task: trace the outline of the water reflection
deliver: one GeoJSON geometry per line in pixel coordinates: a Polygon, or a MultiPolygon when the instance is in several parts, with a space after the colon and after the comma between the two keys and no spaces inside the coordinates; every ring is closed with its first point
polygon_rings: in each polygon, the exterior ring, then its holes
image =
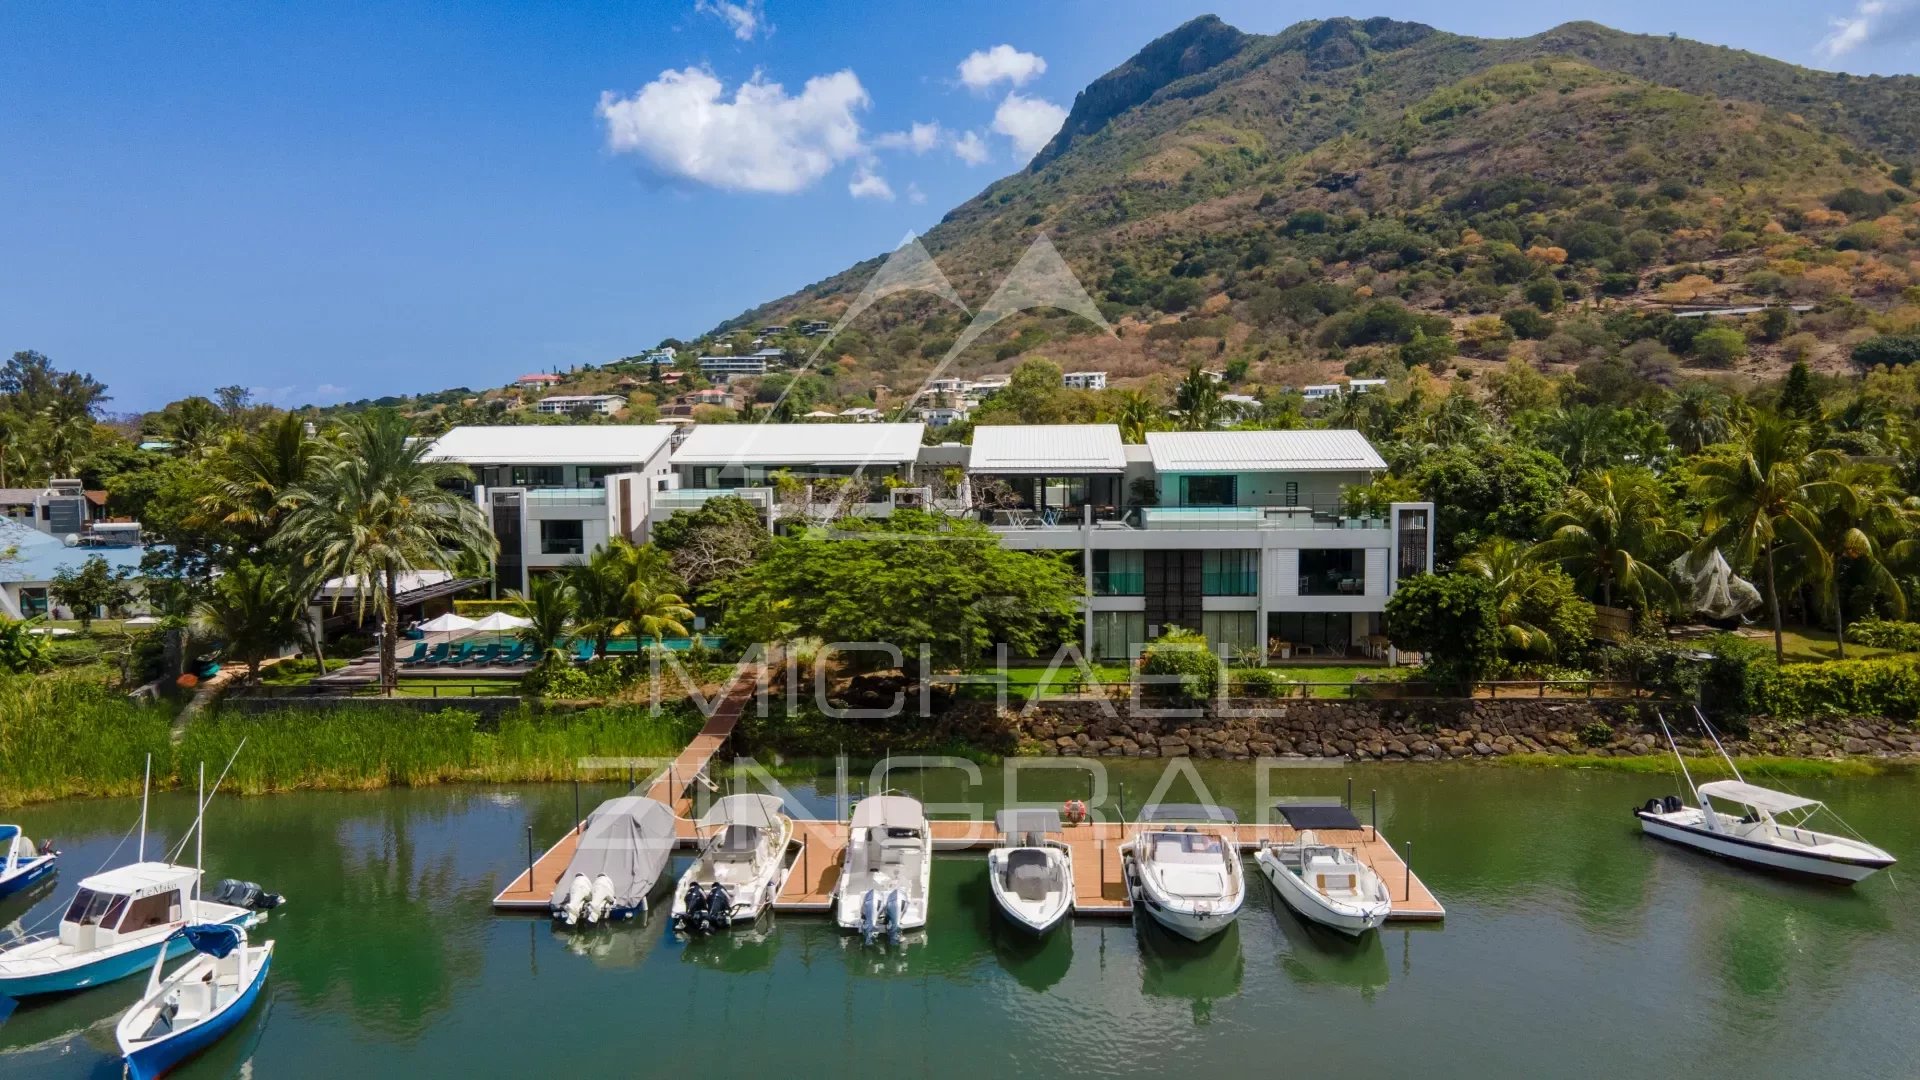
{"type": "Polygon", "coordinates": [[[1346,987],[1357,989],[1364,1000],[1372,1001],[1379,989],[1389,982],[1389,962],[1383,940],[1383,930],[1352,938],[1305,921],[1282,903],[1273,904],[1272,917],[1285,940],[1286,949],[1279,957],[1280,968],[1294,981],[1304,985],[1346,987]]]}
{"type": "Polygon", "coordinates": [[[996,917],[989,932],[992,948],[1000,966],[1022,986],[1034,992],[1044,992],[1058,985],[1067,975],[1073,960],[1072,932],[1070,925],[1062,925],[1046,935],[1038,936],[996,917]]]}
{"type": "Polygon", "coordinates": [[[682,941],[681,962],[729,973],[763,972],[770,969],[780,951],[778,917],[769,911],[764,911],[753,924],[737,924],[728,930],[689,937],[674,935],[682,941]]]}
{"type": "Polygon", "coordinates": [[[1168,931],[1143,914],[1133,920],[1139,950],[1143,992],[1150,997],[1178,999],[1191,1003],[1194,1023],[1203,1026],[1212,1022],[1214,1003],[1239,995],[1245,973],[1245,961],[1240,946],[1241,929],[1237,921],[1222,932],[1196,943],[1168,931]]]}

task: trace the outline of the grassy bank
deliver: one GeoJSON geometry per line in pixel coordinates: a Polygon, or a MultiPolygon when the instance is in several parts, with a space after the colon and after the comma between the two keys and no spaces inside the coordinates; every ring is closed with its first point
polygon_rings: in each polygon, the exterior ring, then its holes
{"type": "Polygon", "coordinates": [[[698,716],[686,708],[670,708],[653,717],[645,707],[615,707],[550,713],[522,710],[506,714],[490,731],[482,729],[475,714],[453,707],[431,713],[403,707],[306,710],[294,707],[258,715],[219,713],[197,719],[177,748],[169,742],[172,705],[136,705],[94,680],[57,675],[0,683],[0,807],[59,798],[138,794],[147,753],[152,753],[156,788],[189,783],[200,761],[215,775],[244,737],[247,741],[222,790],[251,794],[301,789],[353,790],[462,781],[529,782],[573,779],[583,757],[669,757],[679,752],[700,724],[698,716]]]}
{"type": "Polygon", "coordinates": [[[133,703],[91,671],[79,670],[32,676],[0,676],[0,806],[72,796],[103,796],[133,794],[139,792],[146,754],[153,753],[155,774],[164,781],[171,773],[173,756],[168,734],[175,707],[162,703],[133,703]]]}
{"type": "MultiPolygon", "coordinates": [[[[1868,758],[1812,759],[1771,756],[1743,756],[1735,759],[1742,772],[1752,779],[1763,781],[1767,777],[1786,779],[1840,778],[1913,771],[1913,764],[1868,758]]],[[[1655,755],[1623,757],[1590,755],[1514,754],[1492,759],[1496,765],[1511,767],[1544,767],[1564,769],[1590,768],[1638,774],[1677,775],[1678,768],[1670,755],[1655,755]]],[[[1731,771],[1719,758],[1687,758],[1687,768],[1696,780],[1732,777],[1731,771]]]]}

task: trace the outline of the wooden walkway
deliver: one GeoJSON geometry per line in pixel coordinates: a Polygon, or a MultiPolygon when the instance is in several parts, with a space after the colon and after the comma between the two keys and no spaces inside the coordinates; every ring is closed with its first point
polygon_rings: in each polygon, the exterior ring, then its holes
{"type": "MultiPolygon", "coordinates": [[[[646,796],[672,806],[679,819],[677,832],[682,845],[692,845],[698,837],[693,821],[687,818],[693,802],[689,792],[730,737],[746,705],[758,688],[758,682],[743,675],[724,697],[699,733],[645,792],[646,796]]],[[[497,909],[512,910],[546,909],[560,878],[573,858],[585,822],[579,822],[495,897],[493,903],[497,909]]]]}

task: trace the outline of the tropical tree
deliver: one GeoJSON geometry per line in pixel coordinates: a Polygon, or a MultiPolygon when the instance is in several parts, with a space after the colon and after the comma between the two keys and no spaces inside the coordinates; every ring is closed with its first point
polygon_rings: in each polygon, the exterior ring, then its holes
{"type": "Polygon", "coordinates": [[[1182,429],[1190,431],[1211,430],[1217,426],[1224,413],[1225,405],[1219,383],[1204,371],[1198,363],[1194,363],[1175,389],[1175,406],[1180,415],[1182,429]]]}
{"type": "Polygon", "coordinates": [[[228,653],[247,664],[249,681],[257,681],[262,659],[297,638],[302,627],[306,596],[292,587],[283,571],[271,565],[242,561],[230,565],[212,584],[209,595],[194,608],[193,623],[196,631],[221,641],[228,653]]]}
{"type": "Polygon", "coordinates": [[[50,578],[49,593],[55,601],[70,609],[84,630],[89,629],[97,608],[111,610],[127,606],[134,599],[134,588],[130,580],[133,575],[129,569],[112,570],[103,556],[92,555],[78,568],[62,567],[50,578]]]}
{"type": "Polygon", "coordinates": [[[398,686],[395,651],[400,575],[419,569],[450,569],[464,557],[493,555],[496,543],[477,504],[449,489],[456,482],[472,479],[464,466],[427,459],[428,441],[414,439],[410,421],[393,410],[374,410],[346,418],[337,439],[317,452],[308,479],[284,495],[291,508],[272,543],[293,556],[296,579],[344,578],[350,581],[356,616],[363,620],[371,613],[381,625],[381,686],[389,694],[398,686]]]}
{"type": "Polygon", "coordinates": [[[1145,392],[1129,389],[1117,391],[1115,397],[1114,421],[1120,429],[1123,442],[1130,444],[1144,443],[1146,433],[1162,426],[1163,418],[1161,409],[1145,392]]]}
{"type": "Polygon", "coordinates": [[[1728,397],[1707,383],[1690,383],[1681,390],[1668,408],[1664,418],[1667,432],[1677,449],[1688,455],[1697,454],[1706,447],[1727,440],[1735,430],[1728,397]]]}
{"type": "Polygon", "coordinates": [[[1815,533],[1821,547],[1806,553],[1801,560],[1808,580],[1816,588],[1820,604],[1833,619],[1838,655],[1844,660],[1848,604],[1882,602],[1898,617],[1906,617],[1907,596],[1892,567],[1910,558],[1917,545],[1911,538],[1920,524],[1920,501],[1906,496],[1893,486],[1884,468],[1875,464],[1849,463],[1835,470],[1814,490],[1815,533]]]}
{"type": "Polygon", "coordinates": [[[532,577],[525,592],[514,591],[508,596],[514,603],[514,613],[530,622],[516,633],[518,640],[540,659],[536,662],[543,664],[564,659],[563,644],[576,611],[576,598],[569,584],[570,575],[563,577],[547,574],[539,574],[532,577]]]}
{"type": "Polygon", "coordinates": [[[1776,662],[1784,662],[1783,632],[1776,557],[1783,548],[1790,548],[1805,562],[1822,563],[1827,556],[1814,503],[1825,487],[1819,476],[1840,460],[1830,451],[1808,449],[1806,430],[1782,418],[1767,417],[1756,422],[1743,440],[1723,454],[1694,464],[1693,495],[1702,501],[1702,534],[1695,550],[1701,554],[1718,547],[1739,566],[1765,566],[1765,589],[1775,640],[1776,662]]]}
{"type": "Polygon", "coordinates": [[[563,581],[572,598],[573,614],[577,620],[576,631],[594,642],[596,656],[606,656],[611,636],[622,621],[625,583],[615,562],[616,554],[611,546],[603,546],[592,552],[586,560],[569,564],[562,572],[563,581]]]}
{"type": "Polygon", "coordinates": [[[1592,605],[1574,596],[1571,580],[1555,567],[1544,565],[1532,558],[1528,545],[1505,537],[1494,537],[1461,559],[1458,570],[1484,579],[1493,589],[1503,648],[1514,656],[1546,661],[1584,646],[1591,636],[1594,613],[1592,605]]]}
{"type": "Polygon", "coordinates": [[[1529,555],[1537,561],[1559,565],[1583,588],[1598,595],[1602,604],[1611,606],[1617,598],[1643,608],[1672,606],[1678,599],[1677,591],[1652,560],[1685,539],[1667,524],[1664,494],[1656,477],[1642,468],[1615,468],[1592,472],[1567,490],[1562,505],[1545,516],[1542,523],[1550,537],[1533,547],[1529,555]]]}
{"type": "Polygon", "coordinates": [[[254,431],[232,433],[209,463],[210,490],[197,500],[201,521],[232,532],[239,543],[250,550],[264,544],[273,535],[290,507],[289,495],[306,481],[317,443],[307,435],[305,422],[292,413],[283,413],[254,431]]]}

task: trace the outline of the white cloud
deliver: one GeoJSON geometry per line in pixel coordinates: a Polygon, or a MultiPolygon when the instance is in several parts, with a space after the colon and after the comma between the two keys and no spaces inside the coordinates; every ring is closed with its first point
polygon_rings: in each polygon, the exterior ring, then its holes
{"type": "Polygon", "coordinates": [[[946,140],[946,133],[938,122],[913,122],[908,131],[883,133],[874,139],[874,146],[889,149],[908,149],[917,154],[923,154],[940,146],[946,140]]]}
{"type": "Polygon", "coordinates": [[[1059,130],[1067,116],[1067,110],[1043,99],[1026,97],[1016,93],[1009,93],[996,110],[991,130],[1008,137],[1023,160],[1032,158],[1059,130]]]}
{"type": "Polygon", "coordinates": [[[696,0],[695,12],[715,16],[727,24],[736,38],[741,41],[751,41],[757,33],[765,32],[770,33],[772,28],[766,21],[764,0],[742,0],[738,3],[727,0],[696,0]]]}
{"type": "Polygon", "coordinates": [[[969,166],[979,165],[987,161],[992,154],[988,142],[976,131],[966,131],[953,140],[952,147],[954,154],[969,166]]]}
{"type": "Polygon", "coordinates": [[[957,67],[963,84],[976,91],[984,91],[1002,80],[1017,88],[1045,72],[1047,66],[1045,60],[1036,54],[1024,52],[1006,44],[1000,44],[983,51],[976,51],[968,55],[957,67]]]}
{"type": "Polygon", "coordinates": [[[606,124],[607,146],[616,153],[639,153],[660,174],[729,190],[792,194],[811,186],[839,164],[865,153],[857,113],[870,105],[870,99],[852,70],[810,78],[798,96],[788,96],[780,84],[766,81],[758,74],[738,87],[729,100],[725,86],[707,69],[668,70],[629,98],[603,91],[596,111],[606,124]]]}
{"type": "Polygon", "coordinates": [[[926,203],[926,194],[915,184],[910,182],[907,191],[907,198],[910,203],[918,205],[926,203]]]}
{"type": "Polygon", "coordinates": [[[884,178],[871,171],[870,167],[864,164],[857,167],[848,187],[849,193],[853,198],[875,198],[891,202],[895,197],[892,188],[884,178]]]}
{"type": "Polygon", "coordinates": [[[1815,46],[1815,53],[1829,60],[1838,58],[1864,46],[1870,47],[1897,43],[1920,37],[1920,4],[1912,0],[1858,0],[1852,12],[1847,15],[1830,18],[1831,33],[1815,46]]]}

